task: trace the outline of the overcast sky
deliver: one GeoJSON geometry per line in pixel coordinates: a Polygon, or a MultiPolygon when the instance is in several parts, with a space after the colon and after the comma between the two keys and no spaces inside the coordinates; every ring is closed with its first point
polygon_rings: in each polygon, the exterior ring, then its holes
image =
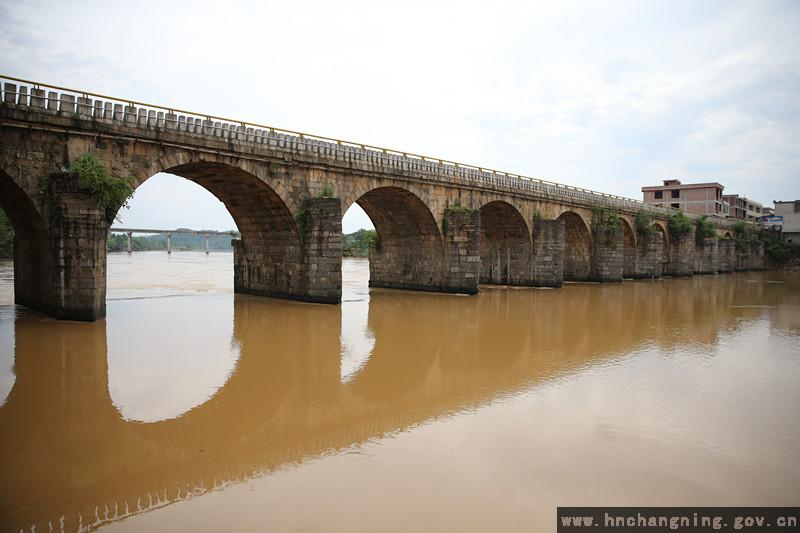
{"type": "MultiPolygon", "coordinates": [[[[314,2],[310,1],[252,2],[49,2],[1,0],[0,7],[0,70],[8,75],[421,153],[638,198],[641,186],[674,177],[686,182],[719,181],[728,193],[740,193],[768,205],[775,199],[800,199],[800,1],[759,1],[523,2],[314,2]]],[[[234,226],[223,206],[202,189],[182,179],[159,175],[138,189],[130,211],[121,214],[126,225],[225,229],[234,226]]],[[[366,215],[350,213],[345,220],[345,232],[369,223],[366,215]]]]}

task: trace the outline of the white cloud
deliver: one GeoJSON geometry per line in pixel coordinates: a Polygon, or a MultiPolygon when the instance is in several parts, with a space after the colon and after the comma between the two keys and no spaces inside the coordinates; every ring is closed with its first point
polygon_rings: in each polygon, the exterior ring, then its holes
{"type": "Polygon", "coordinates": [[[139,2],[135,9],[109,2],[5,2],[0,13],[0,62],[5,73],[102,92],[442,157],[635,197],[642,185],[677,176],[685,182],[715,179],[731,190],[765,201],[800,198],[796,180],[800,169],[795,142],[800,122],[800,6],[793,2],[493,2],[397,2],[336,2],[139,2]]]}

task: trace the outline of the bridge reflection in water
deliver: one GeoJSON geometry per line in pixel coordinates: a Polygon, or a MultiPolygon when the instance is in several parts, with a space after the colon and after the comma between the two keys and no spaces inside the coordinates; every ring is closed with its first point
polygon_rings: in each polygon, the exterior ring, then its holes
{"type": "MultiPolygon", "coordinates": [[[[56,321],[20,310],[15,321],[15,383],[0,411],[0,523],[5,531],[37,526],[37,531],[87,529],[271,471],[463,411],[601,363],[608,364],[647,348],[691,350],[692,345],[708,348],[769,312],[772,324],[797,336],[797,292],[763,282],[763,274],[616,285],[571,285],[562,290],[487,290],[479,298],[372,290],[369,295],[364,362],[342,377],[342,307],[312,306],[244,295],[224,296],[233,299],[233,342],[241,352],[227,381],[211,398],[173,418],[145,423],[125,419],[113,403],[109,389],[107,328],[114,328],[113,305],[108,322],[78,323],[56,321]],[[782,324],[781,311],[794,306],[782,324]],[[757,303],[773,307],[732,307],[757,303]]],[[[147,322],[151,305],[163,305],[164,299],[127,302],[126,320],[147,322]]],[[[190,315],[172,318],[175,323],[193,320],[190,315]]]]}

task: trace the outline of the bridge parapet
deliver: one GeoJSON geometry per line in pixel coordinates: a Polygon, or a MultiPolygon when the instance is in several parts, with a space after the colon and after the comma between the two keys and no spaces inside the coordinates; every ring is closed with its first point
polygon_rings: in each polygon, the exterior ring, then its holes
{"type": "MultiPolygon", "coordinates": [[[[3,103],[45,112],[69,116],[80,120],[152,131],[184,133],[189,135],[281,150],[291,153],[330,159],[333,164],[365,162],[382,167],[387,174],[398,171],[419,173],[419,177],[427,180],[451,182],[491,189],[505,189],[537,198],[604,207],[633,214],[644,209],[661,218],[669,218],[676,210],[645,203],[638,200],[478,166],[355,142],[336,139],[269,126],[124,99],[5,76],[0,76],[3,82],[3,103]]],[[[722,226],[730,225],[720,218],[717,223],[722,226]]]]}

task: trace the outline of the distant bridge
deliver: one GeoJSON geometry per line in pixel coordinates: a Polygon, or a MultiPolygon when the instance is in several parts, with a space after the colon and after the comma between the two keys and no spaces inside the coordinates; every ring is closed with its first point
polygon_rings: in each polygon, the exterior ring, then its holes
{"type": "Polygon", "coordinates": [[[172,234],[190,234],[204,237],[205,253],[209,255],[209,236],[214,235],[229,235],[236,238],[240,238],[240,233],[236,231],[195,230],[182,228],[173,230],[153,229],[141,229],[113,227],[109,229],[109,234],[118,233],[122,233],[127,234],[127,253],[131,255],[133,251],[132,242],[132,236],[134,233],[147,234],[165,234],[167,237],[167,253],[172,254],[172,234]]]}
{"type": "MultiPolygon", "coordinates": [[[[667,221],[676,211],[630,199],[451,161],[201,114],[2,76],[5,80],[0,111],[0,206],[6,211],[15,230],[15,302],[65,319],[94,320],[105,315],[105,238],[118,207],[106,208],[65,169],[83,154],[92,154],[116,176],[129,177],[135,188],[160,171],[175,174],[202,185],[224,203],[242,234],[234,243],[234,288],[237,292],[324,303],[341,302],[342,213],[357,202],[371,218],[379,237],[370,254],[370,287],[476,294],[480,283],[558,287],[565,281],[608,281],[756,268],[763,266],[763,246],[706,239],[697,249],[693,232],[670,235],[667,221]],[[635,220],[640,211],[652,216],[652,225],[641,229],[635,220]]],[[[718,237],[731,237],[731,223],[715,218],[718,237]]]]}

